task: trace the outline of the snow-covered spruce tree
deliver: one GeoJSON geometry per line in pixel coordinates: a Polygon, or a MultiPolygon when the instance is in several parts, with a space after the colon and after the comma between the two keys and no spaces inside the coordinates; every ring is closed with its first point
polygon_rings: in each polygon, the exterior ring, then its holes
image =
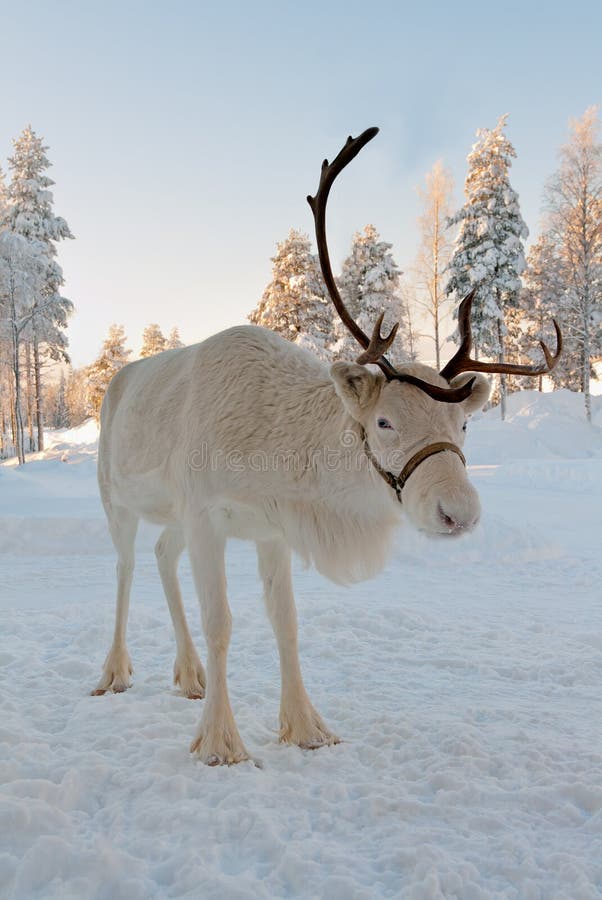
{"type": "Polygon", "coordinates": [[[98,422],[100,415],[100,409],[104,395],[112,378],[128,361],[132,351],[126,348],[126,338],[123,326],[114,324],[110,328],[102,349],[97,359],[86,370],[88,389],[88,402],[89,412],[98,422]]]}
{"type": "MultiPolygon", "coordinates": [[[[350,254],[344,262],[338,282],[341,295],[351,315],[366,334],[370,336],[378,316],[384,311],[383,335],[387,333],[395,322],[400,322],[398,335],[389,355],[391,362],[398,365],[409,359],[407,330],[408,326],[407,309],[400,292],[400,280],[401,272],[391,253],[392,244],[379,240],[379,235],[374,225],[368,224],[363,231],[354,235],[350,254]]],[[[332,347],[333,358],[353,360],[361,351],[356,340],[337,317],[335,321],[335,341],[332,347]]]]}
{"type": "Polygon", "coordinates": [[[322,359],[329,359],[328,346],[332,339],[332,312],[326,294],[317,258],[312,252],[309,236],[292,228],[286,240],[278,244],[276,254],[272,259],[272,279],[265,289],[261,299],[248,318],[251,323],[271,329],[290,341],[305,347],[322,359]]]}
{"type": "Polygon", "coordinates": [[[175,325],[171,330],[166,340],[165,349],[175,349],[183,347],[184,343],[181,341],[178,328],[175,325]]]}
{"type": "MultiPolygon", "coordinates": [[[[556,338],[552,322],[553,317],[558,318],[565,290],[565,278],[562,262],[548,233],[544,231],[529,249],[526,268],[523,276],[524,286],[520,294],[518,307],[507,311],[508,339],[506,343],[508,360],[512,362],[521,362],[526,359],[536,363],[541,361],[540,341],[544,341],[549,347],[554,347],[556,338]]],[[[565,380],[571,366],[566,349],[550,376],[557,386],[568,386],[565,380]]],[[[533,378],[526,376],[517,376],[513,381],[522,388],[533,388],[533,378]]],[[[539,376],[538,385],[540,392],[543,386],[543,376],[539,376]]]]}
{"type": "Polygon", "coordinates": [[[51,358],[68,360],[65,330],[68,318],[73,309],[73,304],[59,293],[64,281],[62,269],[56,259],[56,242],[73,236],[65,220],[53,213],[53,194],[49,189],[54,183],[45,173],[51,164],[46,155],[47,148],[29,125],[14,143],[14,154],[9,160],[11,182],[8,191],[8,206],[5,217],[6,226],[12,231],[43,246],[47,262],[39,290],[32,298],[31,341],[33,349],[38,443],[38,449],[43,449],[42,384],[41,370],[43,353],[47,353],[51,358]]]}
{"type": "MultiPolygon", "coordinates": [[[[460,229],[448,268],[447,295],[454,295],[458,303],[472,288],[476,288],[472,311],[472,328],[476,354],[505,362],[505,311],[517,305],[525,263],[523,241],[528,237],[528,230],[520,211],[518,195],[509,182],[509,169],[516,152],[504,133],[507,116],[502,116],[493,130],[482,129],[477,132],[477,140],[468,156],[468,172],[465,184],[465,202],[463,207],[450,218],[450,225],[459,225],[460,229]]],[[[500,378],[500,404],[502,420],[505,416],[506,383],[503,374],[500,378]]]]}
{"type": "Polygon", "coordinates": [[[600,123],[597,107],[590,107],[580,119],[571,122],[571,134],[568,143],[560,149],[560,168],[547,185],[546,202],[550,224],[549,235],[562,262],[564,289],[558,315],[564,329],[566,358],[561,369],[569,377],[568,385],[584,393],[586,419],[591,422],[591,392],[592,358],[602,354],[602,143],[600,139],[600,123]]]}
{"type": "Polygon", "coordinates": [[[422,212],[418,220],[420,235],[420,244],[413,270],[417,291],[417,301],[421,309],[424,310],[432,326],[432,337],[434,342],[437,371],[441,369],[440,351],[441,347],[441,322],[449,306],[448,298],[445,293],[445,271],[450,260],[452,249],[452,240],[448,223],[452,210],[453,181],[450,172],[444,168],[441,161],[437,161],[425,178],[426,183],[425,188],[418,191],[421,202],[422,212]]]}
{"type": "Polygon", "coordinates": [[[161,330],[160,326],[154,322],[145,327],[142,337],[142,347],[140,353],[141,358],[148,357],[161,352],[167,348],[167,341],[161,330]]]}

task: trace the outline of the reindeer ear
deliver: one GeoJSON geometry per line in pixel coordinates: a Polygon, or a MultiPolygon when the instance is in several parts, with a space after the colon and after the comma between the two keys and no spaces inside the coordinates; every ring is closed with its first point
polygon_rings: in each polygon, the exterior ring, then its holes
{"type": "Polygon", "coordinates": [[[470,380],[474,378],[474,384],[470,395],[462,404],[463,408],[467,414],[471,414],[483,408],[488,401],[491,390],[491,382],[481,373],[463,373],[450,380],[450,387],[455,388],[461,387],[470,380]]]}
{"type": "Polygon", "coordinates": [[[348,413],[355,419],[359,421],[362,417],[362,412],[370,405],[380,388],[380,378],[362,365],[340,361],[333,364],[330,370],[330,374],[334,383],[336,391],[348,413]]]}

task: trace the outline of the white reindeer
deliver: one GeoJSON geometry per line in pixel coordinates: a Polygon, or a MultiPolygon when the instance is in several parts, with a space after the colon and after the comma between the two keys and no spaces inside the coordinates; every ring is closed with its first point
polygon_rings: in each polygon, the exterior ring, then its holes
{"type": "Polygon", "coordinates": [[[228,537],[255,540],[268,613],[277,638],[281,671],[280,739],[309,749],[338,742],[312,705],[303,684],[298,655],[296,613],[291,580],[291,549],[329,578],[342,582],[369,577],[382,567],[402,508],[416,527],[438,534],[455,534],[473,528],[481,513],[477,493],[467,479],[461,448],[466,417],[485,404],[490,389],[485,376],[461,374],[472,371],[537,373],[550,370],[559,356],[560,342],[555,357],[543,346],[547,364],[537,367],[490,365],[470,360],[470,294],[458,312],[462,346],[441,374],[421,364],[408,364],[397,372],[383,356],[396,335],[380,336],[381,316],[370,341],[349,315],[337,291],[329,261],[325,233],[325,203],[334,178],[378,130],[372,129],[349,141],[330,166],[324,162],[317,198],[308,198],[313,209],[322,271],[338,312],[365,350],[356,363],[339,362],[330,367],[265,329],[249,326],[231,328],[194,346],[168,351],[126,366],[112,380],[102,406],[99,457],[100,491],[117,555],[117,608],[114,638],[96,694],[128,689],[132,668],[126,646],[126,629],[137,525],[140,517],[165,527],[154,549],[178,644],[173,678],[187,698],[206,697],[202,718],[191,748],[208,765],[236,763],[249,758],[234,720],[228,696],[226,674],[231,618],[226,592],[224,553],[228,537]],[[185,547],[189,555],[207,643],[207,678],[190,636],[177,579],[178,560],[185,547]],[[365,363],[377,363],[383,375],[365,368],[365,363]]]}

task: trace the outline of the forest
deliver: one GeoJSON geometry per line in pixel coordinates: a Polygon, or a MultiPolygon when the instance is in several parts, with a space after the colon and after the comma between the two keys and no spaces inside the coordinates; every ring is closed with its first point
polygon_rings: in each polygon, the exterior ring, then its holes
{"type": "MultiPolygon", "coordinates": [[[[540,232],[530,237],[509,172],[516,152],[507,134],[507,116],[501,116],[494,127],[479,129],[467,159],[463,206],[453,208],[453,178],[441,159],[435,163],[418,188],[421,206],[415,256],[400,266],[392,254],[393,244],[382,239],[373,223],[356,233],[338,276],[339,289],[355,320],[368,332],[381,311],[385,313],[385,326],[400,322],[394,364],[417,359],[419,340],[430,339],[434,366],[451,354],[455,315],[461,298],[474,288],[473,331],[478,359],[527,363],[538,358],[540,340],[554,347],[553,317],[560,323],[564,337],[563,357],[549,377],[539,378],[538,389],[568,388],[583,395],[585,419],[591,421],[592,382],[602,355],[602,148],[598,107],[592,107],[570,123],[566,143],[559,149],[557,170],[548,175],[542,200],[540,232]]],[[[105,390],[114,373],[134,358],[122,325],[112,324],[96,359],[77,370],[70,365],[68,326],[75,305],[86,299],[63,297],[65,277],[57,256],[61,241],[75,238],[64,218],[55,213],[47,145],[29,125],[15,141],[6,176],[0,169],[0,458],[17,457],[24,464],[27,453],[44,450],[44,427],[69,428],[98,415],[105,390]]],[[[309,236],[294,229],[277,245],[270,282],[247,318],[252,323],[269,328],[327,361],[354,357],[358,351],[332,309],[309,236]]],[[[158,323],[151,323],[143,331],[141,357],[183,346],[176,326],[165,336],[158,323]]],[[[505,418],[507,393],[533,385],[533,379],[499,376],[491,399],[505,418]]]]}

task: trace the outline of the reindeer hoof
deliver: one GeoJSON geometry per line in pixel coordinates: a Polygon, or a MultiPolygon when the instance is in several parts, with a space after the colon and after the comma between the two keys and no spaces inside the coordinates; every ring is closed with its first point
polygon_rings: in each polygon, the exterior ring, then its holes
{"type": "Polygon", "coordinates": [[[329,733],[323,737],[304,742],[299,744],[300,748],[306,750],[317,750],[325,746],[335,745],[341,743],[340,738],[333,734],[329,733]]]}
{"type": "Polygon", "coordinates": [[[201,662],[197,658],[191,661],[187,660],[180,661],[176,659],[174,667],[174,682],[180,689],[182,695],[188,699],[196,700],[205,698],[206,676],[201,662]]]}
{"type": "Polygon", "coordinates": [[[230,766],[246,761],[250,758],[238,734],[234,733],[234,729],[229,728],[222,733],[216,732],[210,728],[206,729],[202,728],[189,748],[191,753],[198,755],[202,762],[211,767],[222,765],[230,766]]]}

